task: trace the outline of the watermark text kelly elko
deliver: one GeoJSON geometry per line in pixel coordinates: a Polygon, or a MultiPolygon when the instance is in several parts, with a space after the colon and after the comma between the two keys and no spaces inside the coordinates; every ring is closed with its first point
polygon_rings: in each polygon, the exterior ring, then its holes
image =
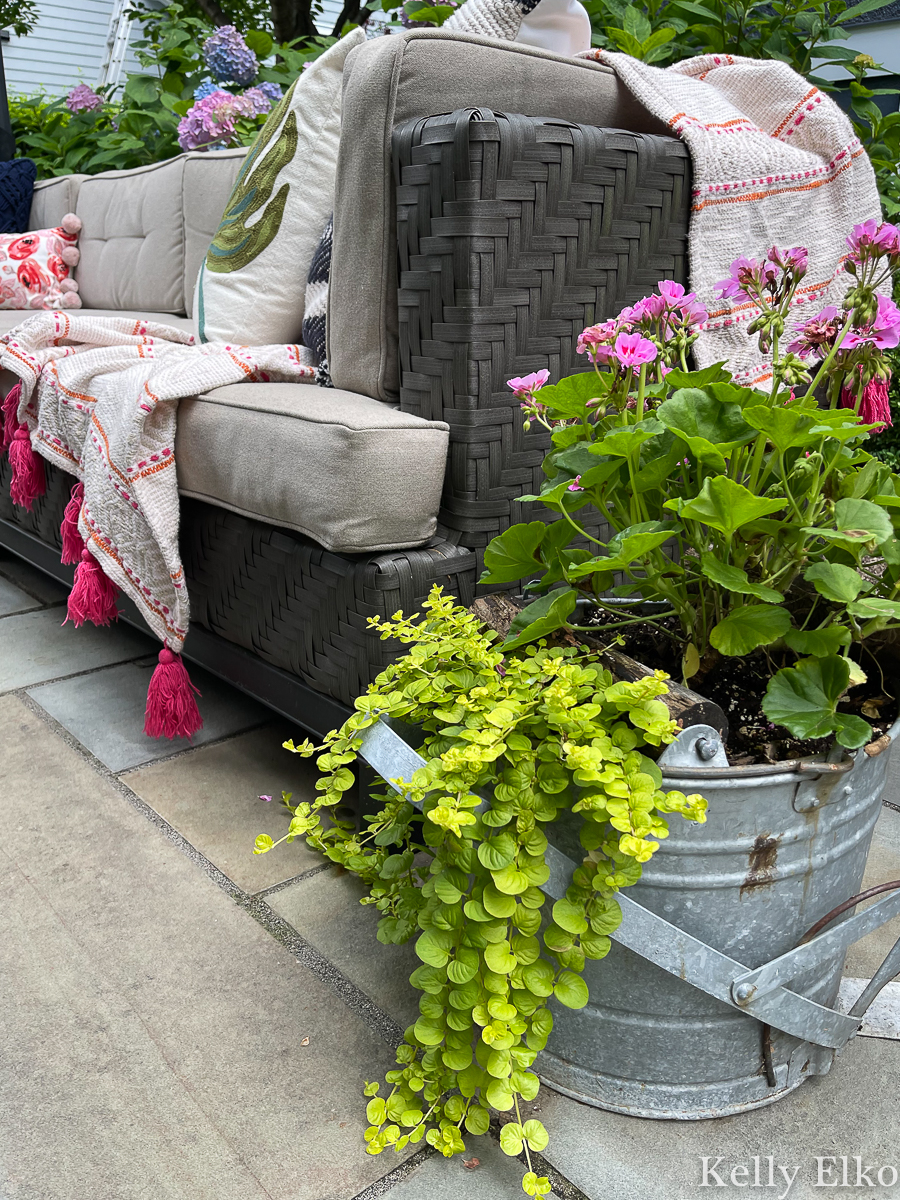
{"type": "Polygon", "coordinates": [[[893,1188],[900,1180],[900,1173],[896,1165],[872,1163],[858,1155],[815,1156],[805,1164],[784,1164],[776,1161],[775,1156],[754,1155],[743,1161],[729,1162],[725,1156],[701,1158],[701,1176],[700,1187],[741,1187],[774,1189],[770,1194],[778,1200],[788,1200],[795,1183],[799,1178],[815,1187],[824,1189],[893,1188]]]}

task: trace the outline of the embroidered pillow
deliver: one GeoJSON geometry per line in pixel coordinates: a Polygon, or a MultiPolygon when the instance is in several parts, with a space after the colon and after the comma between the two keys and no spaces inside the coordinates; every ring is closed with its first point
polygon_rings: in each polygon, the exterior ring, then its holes
{"type": "Polygon", "coordinates": [[[301,342],[305,283],[324,226],[333,208],[336,165],[340,132],[342,71],[349,51],[366,40],[363,30],[358,27],[335,44],[305,69],[270,116],[249,152],[199,274],[195,300],[195,317],[199,341],[231,341],[253,345],[301,342]]]}
{"type": "Polygon", "coordinates": [[[35,163],[29,159],[15,159],[7,162],[0,162],[0,234],[23,231],[27,229],[33,194],[36,171],[35,163]]]}
{"type": "Polygon", "coordinates": [[[74,214],[67,214],[56,228],[0,236],[0,309],[52,309],[81,307],[78,286],[71,273],[79,261],[80,253],[76,244],[83,222],[74,214]]]}

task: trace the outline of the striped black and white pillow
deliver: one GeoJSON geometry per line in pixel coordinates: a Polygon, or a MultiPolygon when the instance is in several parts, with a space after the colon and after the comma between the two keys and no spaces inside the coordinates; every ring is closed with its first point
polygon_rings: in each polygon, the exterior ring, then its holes
{"type": "Polygon", "coordinates": [[[312,260],[306,287],[304,316],[302,326],[303,344],[315,354],[317,365],[317,382],[320,386],[333,387],[328,369],[326,354],[328,294],[332,255],[333,235],[333,217],[330,217],[312,260]]]}

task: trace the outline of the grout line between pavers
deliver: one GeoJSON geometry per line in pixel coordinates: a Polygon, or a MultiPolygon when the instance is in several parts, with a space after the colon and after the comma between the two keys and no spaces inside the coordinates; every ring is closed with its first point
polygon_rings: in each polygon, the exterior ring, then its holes
{"type": "Polygon", "coordinates": [[[242,889],[83,745],[24,690],[6,694],[16,695],[31,712],[41,720],[159,831],[169,841],[205,873],[207,877],[245,911],[315,976],[332,989],[347,1006],[361,1018],[371,1031],[390,1046],[395,1047],[403,1040],[403,1030],[337,967],[262,900],[242,889]]]}
{"type": "Polygon", "coordinates": [[[271,895],[278,893],[292,886],[331,869],[335,864],[329,861],[312,867],[296,876],[259,890],[251,895],[256,899],[264,899],[271,895]]]}
{"type": "Polygon", "coordinates": [[[426,1161],[437,1153],[433,1147],[426,1145],[385,1175],[368,1186],[354,1196],[351,1200],[374,1200],[378,1197],[386,1195],[398,1184],[402,1182],[426,1161]]]}

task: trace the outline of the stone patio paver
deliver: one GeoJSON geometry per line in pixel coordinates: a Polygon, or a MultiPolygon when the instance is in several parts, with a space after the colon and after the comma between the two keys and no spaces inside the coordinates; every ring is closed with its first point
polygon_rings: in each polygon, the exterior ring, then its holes
{"type": "Polygon", "coordinates": [[[155,656],[116,666],[89,675],[41,685],[30,690],[29,695],[114,773],[159,760],[271,720],[271,714],[260,705],[195,665],[190,666],[190,679],[201,692],[199,700],[204,727],[191,739],[150,739],[143,731],[148,686],[157,662],[155,656]]]}
{"type": "Polygon", "coordinates": [[[4,617],[10,614],[32,610],[41,606],[42,603],[0,575],[0,617],[4,617]]]}
{"type": "Polygon", "coordinates": [[[282,721],[277,721],[214,746],[203,747],[184,755],[127,773],[122,780],[242,889],[254,893],[321,865],[324,860],[299,840],[260,856],[252,854],[256,835],[267,833],[277,840],[287,832],[290,816],[281,804],[281,790],[295,792],[298,799],[314,795],[315,765],[282,749],[282,742],[297,731],[282,721]],[[260,794],[273,795],[272,803],[260,802],[260,794]]]}
{"type": "MultiPolygon", "coordinates": [[[[379,914],[375,906],[362,906],[359,901],[367,889],[354,877],[334,867],[271,895],[265,902],[326,956],[403,1029],[417,1020],[419,994],[408,981],[411,974],[420,964],[412,945],[388,946],[377,943],[376,934],[379,914]]],[[[284,847],[284,854],[292,853],[293,845],[284,847]]]]}
{"type": "Polygon", "coordinates": [[[43,604],[56,604],[66,601],[69,591],[67,587],[57,581],[18,557],[0,548],[0,575],[16,585],[43,604]]]}
{"type": "Polygon", "coordinates": [[[77,630],[71,623],[63,625],[67,613],[63,606],[58,606],[0,619],[0,693],[145,656],[154,649],[150,638],[122,624],[102,629],[88,624],[77,630]]]}
{"type": "Polygon", "coordinates": [[[390,1050],[336,994],[296,960],[86,762],[16,697],[0,699],[3,771],[0,777],[0,994],[0,1157],[4,1200],[349,1200],[390,1168],[363,1153],[361,1088],[366,1077],[378,1077],[391,1061],[390,1050]]]}
{"type": "Polygon", "coordinates": [[[867,1038],[854,1040],[843,1052],[827,1076],[810,1080],[775,1105],[732,1117],[700,1122],[650,1121],[604,1112],[542,1089],[539,1114],[551,1136],[545,1156],[593,1200],[702,1200],[705,1196],[733,1200],[740,1196],[779,1198],[786,1188],[751,1188],[754,1155],[762,1156],[764,1179],[768,1154],[790,1171],[800,1168],[786,1200],[817,1200],[830,1196],[867,1196],[884,1200],[900,1197],[900,1185],[890,1188],[834,1189],[816,1188],[816,1156],[847,1156],[861,1155],[868,1164],[895,1166],[900,1174],[900,1153],[897,1136],[897,1114],[900,1101],[900,1042],[867,1038]],[[722,1159],[724,1187],[702,1184],[702,1156],[722,1159]],[[750,1167],[749,1181],[737,1175],[737,1186],[730,1185],[729,1172],[740,1164],[750,1167]]]}

